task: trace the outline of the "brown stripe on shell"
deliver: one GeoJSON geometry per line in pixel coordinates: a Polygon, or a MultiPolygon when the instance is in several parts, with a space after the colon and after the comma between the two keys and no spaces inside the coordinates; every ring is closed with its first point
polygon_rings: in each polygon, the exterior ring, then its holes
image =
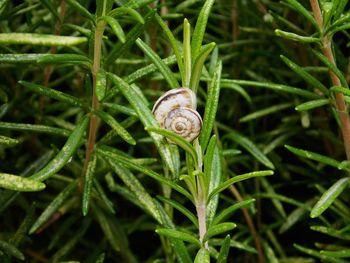
{"type": "Polygon", "coordinates": [[[175,95],[177,95],[181,94],[185,96],[186,97],[191,97],[188,95],[186,95],[187,91],[186,88],[177,88],[179,89],[171,90],[167,92],[157,100],[152,110],[152,113],[154,113],[162,102],[166,101],[170,99],[175,95]]]}

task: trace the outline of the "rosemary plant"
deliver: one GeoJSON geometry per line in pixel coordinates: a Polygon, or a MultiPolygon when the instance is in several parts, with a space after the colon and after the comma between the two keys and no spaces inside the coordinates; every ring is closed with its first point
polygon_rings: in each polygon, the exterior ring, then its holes
{"type": "Polygon", "coordinates": [[[197,263],[214,262],[346,262],[350,256],[349,239],[349,190],[350,126],[348,113],[350,68],[349,51],[349,5],[347,0],[286,0],[280,1],[208,0],[204,1],[102,0],[41,0],[17,1],[1,0],[0,5],[0,119],[0,262],[168,262],[197,263]],[[181,87],[189,88],[196,98],[191,110],[202,116],[200,135],[193,140],[188,140],[162,126],[151,111],[157,99],[181,87]]]}

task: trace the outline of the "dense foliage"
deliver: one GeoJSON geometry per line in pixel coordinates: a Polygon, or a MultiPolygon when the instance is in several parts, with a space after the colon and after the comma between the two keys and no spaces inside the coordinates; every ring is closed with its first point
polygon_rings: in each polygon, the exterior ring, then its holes
{"type": "Polygon", "coordinates": [[[0,193],[0,262],[221,262],[346,262],[350,255],[349,166],[350,156],[350,126],[347,105],[350,101],[348,83],[350,79],[349,35],[350,21],[349,5],[346,0],[254,0],[159,1],[145,0],[36,0],[18,1],[0,0],[0,193]],[[165,91],[187,86],[197,94],[197,102],[191,106],[203,117],[202,132],[192,143],[159,126],[151,111],[154,104],[165,91]]]}

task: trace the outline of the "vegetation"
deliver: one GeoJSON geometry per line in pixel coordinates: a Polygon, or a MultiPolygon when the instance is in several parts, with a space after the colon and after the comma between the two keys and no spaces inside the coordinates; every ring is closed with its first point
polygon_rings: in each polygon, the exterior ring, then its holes
{"type": "Polygon", "coordinates": [[[0,262],[201,262],[281,262],[285,263],[326,262],[348,262],[350,229],[349,193],[350,151],[350,125],[347,105],[350,101],[349,81],[350,77],[349,36],[350,20],[349,5],[346,0],[257,0],[253,1],[235,0],[178,1],[128,0],[38,0],[16,1],[0,0],[0,101],[0,262]],[[201,134],[190,142],[173,132],[160,127],[151,110],[158,98],[167,91],[186,86],[196,93],[197,101],[192,107],[203,117],[201,134]]]}

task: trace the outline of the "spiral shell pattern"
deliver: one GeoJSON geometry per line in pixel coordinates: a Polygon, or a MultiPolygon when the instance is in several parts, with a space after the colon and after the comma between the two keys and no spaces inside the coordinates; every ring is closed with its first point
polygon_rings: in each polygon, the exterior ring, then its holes
{"type": "Polygon", "coordinates": [[[181,136],[185,139],[190,142],[194,140],[200,133],[202,125],[202,120],[200,115],[196,110],[196,96],[192,90],[187,88],[177,88],[179,89],[174,89],[167,92],[157,100],[154,106],[152,111],[155,117],[159,123],[161,128],[164,128],[172,131],[181,136]]]}

